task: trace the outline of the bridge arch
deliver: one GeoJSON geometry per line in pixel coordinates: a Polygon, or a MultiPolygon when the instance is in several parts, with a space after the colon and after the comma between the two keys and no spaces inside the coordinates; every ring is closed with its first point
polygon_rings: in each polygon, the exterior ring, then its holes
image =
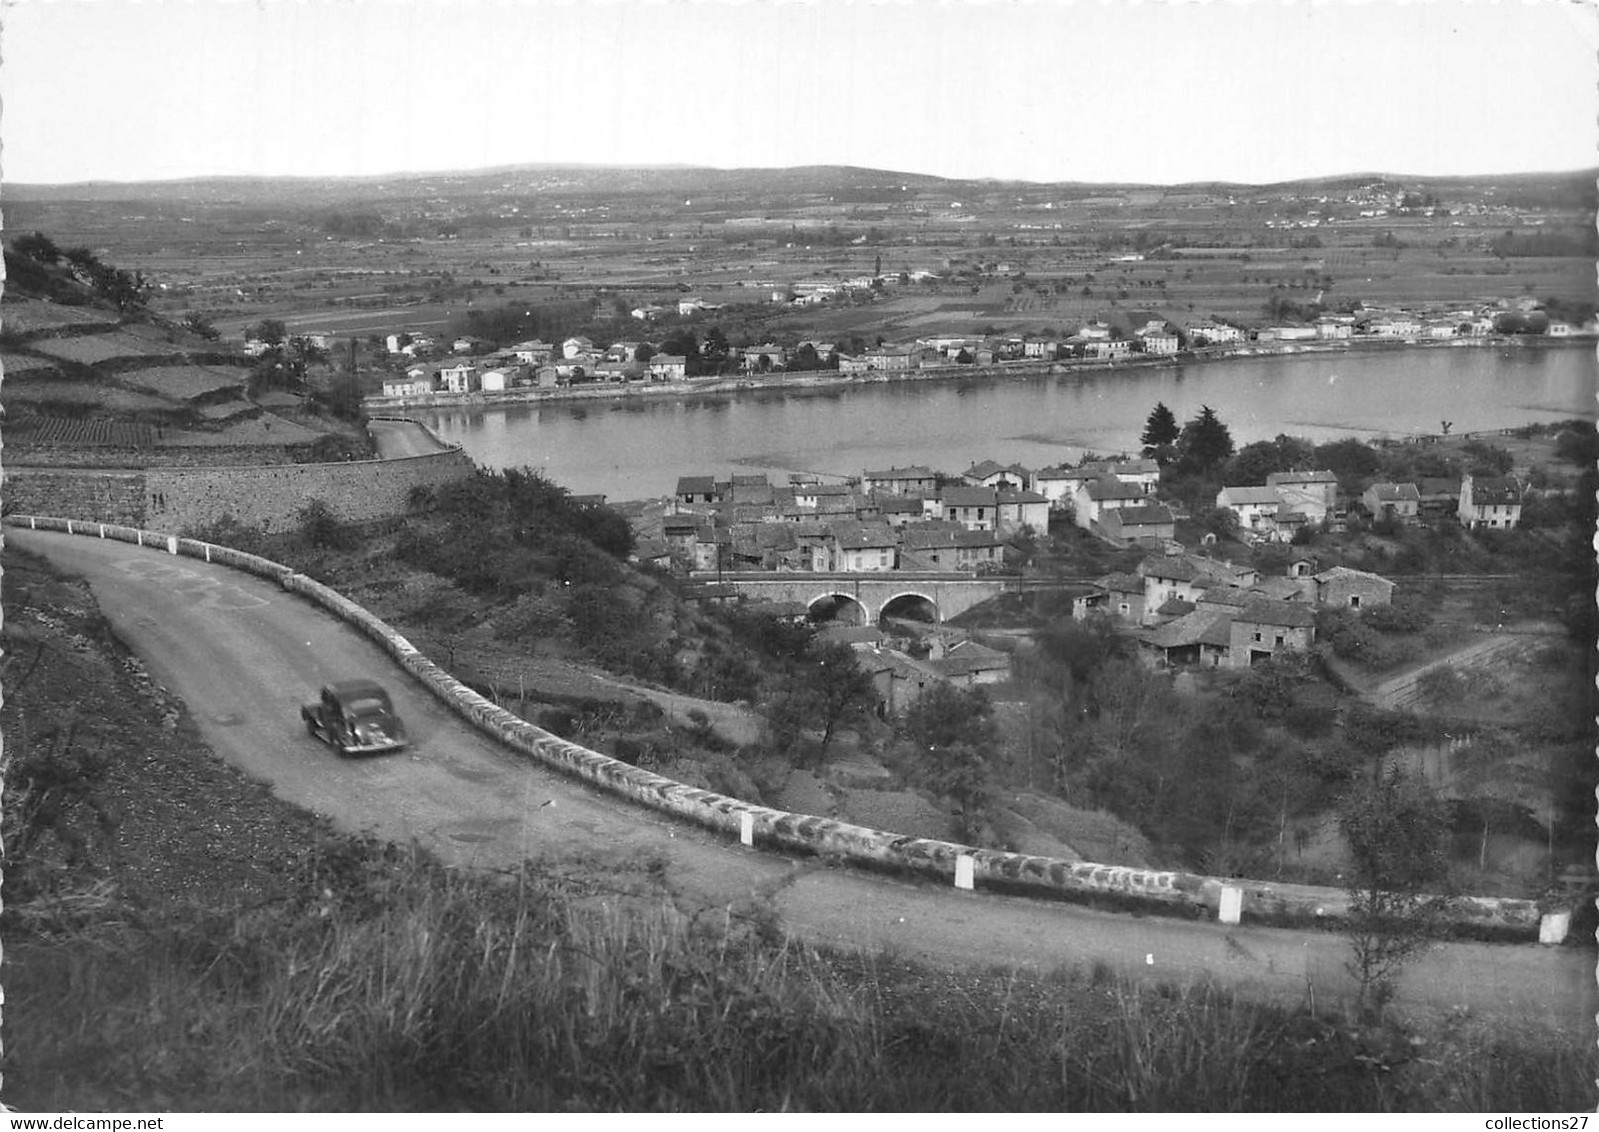
{"type": "Polygon", "coordinates": [[[834,622],[847,625],[863,626],[870,623],[869,610],[858,598],[845,593],[829,592],[813,598],[807,603],[807,617],[813,622],[834,622]]]}
{"type": "Polygon", "coordinates": [[[928,594],[916,591],[907,591],[892,595],[881,603],[878,619],[879,623],[895,618],[928,622],[935,624],[942,620],[937,600],[928,594]]]}

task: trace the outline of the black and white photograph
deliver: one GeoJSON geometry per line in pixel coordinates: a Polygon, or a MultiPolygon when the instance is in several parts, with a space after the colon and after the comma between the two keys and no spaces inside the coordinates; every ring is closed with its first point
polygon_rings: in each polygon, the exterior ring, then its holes
{"type": "Polygon", "coordinates": [[[1583,1113],[1596,1105],[1599,375],[1599,5],[1591,0],[1248,0],[0,0],[2,877],[0,1106],[14,1114],[111,1113],[153,1130],[166,1113],[1583,1113]]]}

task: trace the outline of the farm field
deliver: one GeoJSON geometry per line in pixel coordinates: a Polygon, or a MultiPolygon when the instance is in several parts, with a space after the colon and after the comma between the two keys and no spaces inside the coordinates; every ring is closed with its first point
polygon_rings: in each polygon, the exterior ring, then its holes
{"type": "Polygon", "coordinates": [[[133,413],[171,409],[172,401],[153,395],[89,383],[47,382],[27,379],[15,380],[8,378],[4,385],[5,402],[10,409],[25,405],[58,405],[85,408],[97,407],[108,411],[133,413]]]}
{"type": "Polygon", "coordinates": [[[31,372],[55,370],[60,363],[56,360],[29,355],[6,352],[0,354],[0,367],[6,375],[16,375],[31,372]]]}
{"type": "Polygon", "coordinates": [[[184,400],[225,389],[236,389],[243,386],[249,377],[249,371],[242,368],[210,366],[158,366],[123,372],[119,376],[123,382],[175,399],[184,400]]]}
{"type": "Polygon", "coordinates": [[[135,337],[118,332],[113,333],[35,340],[29,347],[38,353],[68,361],[91,365],[126,358],[166,356],[174,352],[172,347],[147,344],[135,337]]]}
{"type": "Polygon", "coordinates": [[[0,319],[0,331],[12,336],[52,330],[83,327],[115,327],[117,322],[116,318],[104,311],[93,308],[41,303],[7,304],[0,319]]]}

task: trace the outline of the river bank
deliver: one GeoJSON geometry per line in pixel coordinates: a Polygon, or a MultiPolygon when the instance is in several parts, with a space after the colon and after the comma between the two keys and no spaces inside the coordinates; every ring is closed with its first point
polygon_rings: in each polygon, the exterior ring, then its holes
{"type": "Polygon", "coordinates": [[[1591,339],[1566,338],[1558,339],[1489,336],[1451,339],[1352,340],[1210,348],[1173,355],[1137,355],[1118,360],[1018,361],[987,366],[949,365],[902,371],[875,371],[863,374],[842,374],[833,370],[782,372],[757,377],[724,375],[671,382],[585,384],[574,387],[509,389],[504,391],[463,393],[443,392],[395,397],[376,395],[362,399],[368,412],[414,409],[494,408],[628,398],[704,398],[774,390],[833,390],[893,383],[946,381],[978,377],[1009,378],[1154,370],[1213,362],[1371,352],[1389,354],[1400,350],[1499,347],[1554,349],[1594,345],[1591,339]]]}

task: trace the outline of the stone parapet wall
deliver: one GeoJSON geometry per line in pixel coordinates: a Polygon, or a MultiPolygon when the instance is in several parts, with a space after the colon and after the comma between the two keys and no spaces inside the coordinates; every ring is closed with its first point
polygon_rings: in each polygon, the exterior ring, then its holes
{"type": "MultiPolygon", "coordinates": [[[[958,882],[965,867],[975,883],[993,890],[1078,899],[1098,897],[1201,914],[1221,913],[1226,889],[1237,892],[1243,918],[1256,922],[1287,925],[1336,924],[1348,913],[1348,896],[1341,890],[1078,862],[995,851],[866,828],[816,816],[787,813],[682,784],[564,740],[499,707],[450,676],[375,615],[335,591],[283,565],[222,547],[159,533],[77,520],[9,515],[5,523],[120,540],[221,563],[272,579],[367,634],[450,709],[484,732],[532,758],[639,803],[756,844],[765,844],[958,882]]],[[[1536,901],[1466,896],[1454,902],[1450,918],[1461,928],[1507,938],[1537,940],[1545,917],[1536,901]]]]}

